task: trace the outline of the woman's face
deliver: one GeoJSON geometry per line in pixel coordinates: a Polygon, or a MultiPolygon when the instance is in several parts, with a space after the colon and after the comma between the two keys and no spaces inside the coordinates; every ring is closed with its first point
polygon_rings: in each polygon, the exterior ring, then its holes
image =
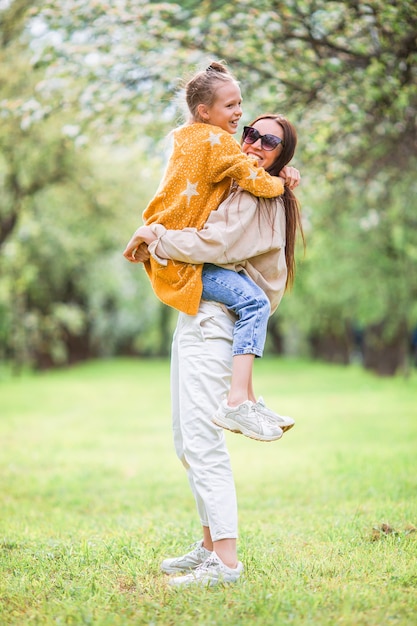
{"type": "MultiPolygon", "coordinates": [[[[249,144],[243,142],[242,147],[242,151],[246,154],[256,157],[259,167],[266,169],[273,164],[282,150],[283,148],[281,143],[274,150],[265,150],[261,144],[261,139],[258,139],[255,143],[249,144]]],[[[252,125],[261,135],[270,134],[275,135],[283,140],[284,136],[284,132],[282,126],[276,121],[272,119],[260,119],[252,125]]]]}

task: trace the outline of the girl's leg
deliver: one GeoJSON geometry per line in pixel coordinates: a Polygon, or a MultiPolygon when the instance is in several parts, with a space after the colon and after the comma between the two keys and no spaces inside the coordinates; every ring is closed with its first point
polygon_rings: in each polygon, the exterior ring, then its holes
{"type": "Polygon", "coordinates": [[[266,337],[267,325],[270,312],[270,303],[264,292],[247,276],[243,272],[239,273],[210,264],[206,264],[203,269],[203,299],[216,301],[223,304],[238,317],[235,325],[233,339],[233,364],[231,386],[228,398],[228,406],[236,406],[247,400],[255,401],[252,383],[252,377],[253,361],[256,356],[262,356],[266,337]]]}
{"type": "Polygon", "coordinates": [[[252,383],[252,367],[255,356],[262,356],[270,311],[270,303],[264,292],[248,277],[243,273],[237,273],[207,263],[203,269],[203,299],[211,299],[224,304],[237,315],[238,319],[234,326],[233,343],[233,367],[231,385],[226,401],[222,401],[213,417],[214,423],[233,432],[239,432],[251,438],[263,441],[273,441],[279,439],[284,433],[279,425],[271,422],[263,407],[255,399],[252,383]]]}
{"type": "Polygon", "coordinates": [[[253,363],[255,356],[251,354],[238,354],[233,357],[232,373],[231,384],[227,400],[228,405],[232,407],[237,406],[247,400],[254,402],[256,402],[252,384],[253,363]]]}

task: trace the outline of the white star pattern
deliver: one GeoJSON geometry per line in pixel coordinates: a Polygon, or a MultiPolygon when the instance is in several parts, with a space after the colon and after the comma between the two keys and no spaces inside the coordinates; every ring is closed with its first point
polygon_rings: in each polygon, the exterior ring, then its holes
{"type": "Polygon", "coordinates": [[[172,260],[172,262],[173,266],[177,268],[176,270],[179,277],[183,278],[185,272],[189,270],[191,268],[196,271],[196,265],[182,262],[178,262],[174,260],[172,260]]]}
{"type": "Polygon", "coordinates": [[[248,177],[249,180],[256,180],[258,178],[258,174],[256,170],[250,170],[250,173],[248,177]]]}
{"type": "Polygon", "coordinates": [[[210,132],[209,138],[205,141],[209,141],[211,145],[212,146],[217,145],[215,144],[220,145],[221,141],[220,138],[220,134],[215,134],[217,133],[210,132]]]}
{"type": "Polygon", "coordinates": [[[191,198],[191,197],[196,196],[200,195],[199,194],[196,189],[198,182],[196,183],[191,183],[187,178],[187,187],[184,191],[179,194],[187,197],[187,205],[189,206],[191,198]]]}
{"type": "MultiPolygon", "coordinates": [[[[191,268],[196,271],[196,265],[183,262],[179,262],[171,259],[172,267],[175,267],[175,270],[178,276],[183,279],[186,272],[191,268]]],[[[156,272],[162,272],[167,269],[168,266],[164,266],[158,265],[155,269],[156,272]]]]}

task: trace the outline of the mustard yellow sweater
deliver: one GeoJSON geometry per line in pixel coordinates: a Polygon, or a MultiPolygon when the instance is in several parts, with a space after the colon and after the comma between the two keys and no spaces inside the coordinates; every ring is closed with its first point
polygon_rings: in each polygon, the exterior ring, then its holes
{"type": "MultiPolygon", "coordinates": [[[[216,209],[229,192],[232,178],[242,187],[256,196],[270,198],[283,194],[283,185],[279,178],[270,176],[265,170],[256,166],[251,158],[243,154],[239,145],[231,135],[218,127],[202,123],[195,123],[174,130],[174,147],[163,178],[155,196],[143,213],[143,219],[147,225],[158,223],[169,229],[178,230],[187,227],[202,228],[211,212],[216,209]]],[[[187,314],[194,315],[198,312],[202,292],[201,266],[169,260],[166,266],[160,264],[152,257],[144,264],[155,293],[162,302],[187,314]]]]}

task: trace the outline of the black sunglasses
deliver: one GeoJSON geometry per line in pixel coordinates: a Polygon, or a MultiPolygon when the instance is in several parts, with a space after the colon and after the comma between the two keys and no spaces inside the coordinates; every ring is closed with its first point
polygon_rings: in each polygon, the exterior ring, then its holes
{"type": "Polygon", "coordinates": [[[261,141],[261,148],[267,151],[274,150],[277,146],[281,144],[284,146],[283,140],[279,137],[272,134],[261,135],[258,130],[254,128],[249,126],[245,126],[243,130],[243,141],[248,144],[254,144],[259,138],[261,141]]]}

